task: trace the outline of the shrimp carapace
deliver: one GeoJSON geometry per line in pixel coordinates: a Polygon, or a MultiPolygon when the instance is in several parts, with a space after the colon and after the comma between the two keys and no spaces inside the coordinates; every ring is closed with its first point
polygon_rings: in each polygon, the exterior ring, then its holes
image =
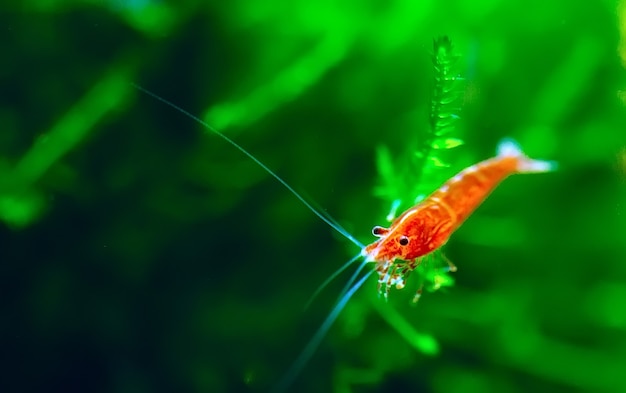
{"type": "MultiPolygon", "coordinates": [[[[368,261],[376,263],[376,269],[379,274],[379,286],[384,285],[388,291],[389,286],[395,285],[399,288],[404,286],[406,275],[420,264],[423,257],[438,249],[446,243],[450,236],[487,197],[499,183],[511,174],[547,172],[555,168],[556,163],[528,158],[514,141],[506,139],[499,144],[497,156],[466,168],[446,182],[429,196],[403,213],[392,222],[389,228],[374,227],[372,233],[380,239],[364,248],[362,254],[368,261]]],[[[457,269],[449,262],[450,270],[457,269]]]]}

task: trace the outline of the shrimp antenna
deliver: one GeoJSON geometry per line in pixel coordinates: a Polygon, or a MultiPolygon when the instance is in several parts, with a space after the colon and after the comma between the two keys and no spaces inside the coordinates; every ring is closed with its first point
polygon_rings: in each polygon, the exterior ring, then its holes
{"type": "Polygon", "coordinates": [[[315,352],[331,327],[350,299],[354,294],[371,275],[376,270],[370,270],[342,296],[322,324],[308,343],[279,383],[272,389],[272,393],[281,393],[286,391],[291,385],[315,352]]]}
{"type": "Polygon", "coordinates": [[[340,294],[337,301],[340,301],[350,289],[351,286],[355,281],[360,273],[367,264],[372,262],[366,259],[360,264],[346,284],[340,294]]]}
{"type": "Polygon", "coordinates": [[[323,221],[336,231],[354,244],[363,249],[365,246],[350,234],[333,219],[327,218],[317,210],[279,176],[258,159],[234,141],[199,118],[188,111],[148,90],[136,84],[132,83],[135,88],[176,110],[195,121],[233,146],[257,164],[280,183],[311,211],[323,221]]]}
{"type": "Polygon", "coordinates": [[[351,265],[363,255],[359,253],[345,263],[339,268],[320,285],[309,299],[305,305],[304,309],[306,310],[316,298],[323,289],[351,265]]]}

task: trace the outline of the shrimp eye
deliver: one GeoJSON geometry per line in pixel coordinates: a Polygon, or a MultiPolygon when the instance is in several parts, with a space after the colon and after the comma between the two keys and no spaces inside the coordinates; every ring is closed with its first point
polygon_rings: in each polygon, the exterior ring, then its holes
{"type": "Polygon", "coordinates": [[[377,237],[380,237],[385,235],[388,231],[389,230],[385,228],[380,226],[374,226],[372,230],[372,234],[377,237]]]}
{"type": "Polygon", "coordinates": [[[409,238],[406,236],[401,236],[399,239],[399,243],[401,246],[405,246],[409,244],[409,238]]]}

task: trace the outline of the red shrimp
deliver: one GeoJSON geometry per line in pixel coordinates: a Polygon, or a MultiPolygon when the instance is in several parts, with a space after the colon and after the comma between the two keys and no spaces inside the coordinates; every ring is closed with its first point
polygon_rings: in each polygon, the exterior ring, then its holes
{"type": "MultiPolygon", "coordinates": [[[[421,264],[424,258],[444,245],[452,234],[486,198],[502,180],[512,174],[546,172],[555,168],[556,164],[552,162],[531,159],[524,155],[518,145],[512,139],[505,139],[499,144],[497,156],[468,167],[450,179],[424,200],[404,212],[392,222],[389,228],[374,227],[372,233],[380,239],[365,247],[362,254],[368,261],[376,263],[376,270],[379,275],[379,291],[381,286],[385,286],[385,296],[389,291],[389,287],[395,284],[398,289],[403,288],[408,274],[421,264]]],[[[450,271],[455,271],[456,267],[448,260],[450,271]]],[[[420,299],[421,287],[413,300],[420,299]]]]}
{"type": "MultiPolygon", "coordinates": [[[[448,240],[451,235],[487,197],[501,181],[510,175],[518,173],[536,173],[552,171],[557,167],[555,162],[529,159],[512,139],[504,139],[498,146],[496,157],[480,162],[465,169],[450,179],[428,197],[404,212],[392,222],[389,228],[375,226],[371,232],[380,239],[363,248],[360,255],[365,259],[350,279],[335,306],[280,382],[273,391],[280,392],[287,390],[316,350],[330,328],[351,297],[373,272],[377,272],[379,276],[378,282],[379,292],[384,285],[386,298],[392,284],[398,289],[404,288],[407,276],[435,251],[441,248],[448,240]],[[375,269],[368,272],[352,286],[360,272],[368,263],[375,263],[375,269]]],[[[314,296],[327,284],[349,265],[356,261],[356,256],[339,269],[317,289],[314,296]]],[[[418,301],[422,291],[420,286],[413,300],[418,301]]],[[[456,267],[448,259],[449,271],[456,271],[456,267]]]]}
{"type": "MultiPolygon", "coordinates": [[[[514,141],[507,139],[500,143],[497,156],[466,168],[448,181],[424,200],[404,212],[392,222],[389,228],[375,226],[371,232],[380,239],[369,245],[365,246],[332,219],[318,211],[287,183],[264,164],[241,146],[194,115],[159,96],[139,86],[133,85],[138,89],[180,112],[195,121],[233,146],[251,159],[278,181],[310,210],[333,229],[359,247],[361,251],[331,275],[314,293],[313,298],[333,279],[359,259],[363,258],[363,262],[359,265],[346,285],[334,307],[283,377],[273,388],[272,392],[282,392],[288,389],[313,355],[330,328],[349,300],[375,271],[379,276],[378,282],[379,292],[384,285],[386,298],[391,286],[401,289],[405,284],[407,276],[428,257],[446,243],[451,235],[485,199],[502,180],[514,173],[535,173],[551,171],[557,166],[553,162],[531,159],[524,155],[519,147],[514,141]],[[368,263],[374,263],[375,267],[357,279],[364,268],[368,263]]],[[[455,271],[456,267],[448,261],[450,271],[455,271]]],[[[419,299],[420,287],[414,300],[419,299]]]]}

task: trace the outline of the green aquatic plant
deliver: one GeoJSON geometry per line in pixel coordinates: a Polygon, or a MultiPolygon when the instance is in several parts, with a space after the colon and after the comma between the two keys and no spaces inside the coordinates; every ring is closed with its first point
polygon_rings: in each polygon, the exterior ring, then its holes
{"type": "MultiPolygon", "coordinates": [[[[394,155],[387,146],[382,145],[377,148],[377,165],[381,182],[375,190],[375,194],[392,205],[386,219],[391,222],[398,212],[403,211],[421,200],[445,181],[450,172],[441,170],[449,166],[445,152],[463,144],[456,126],[461,109],[460,102],[463,80],[458,69],[458,61],[461,57],[455,50],[451,41],[447,36],[434,38],[432,59],[434,75],[428,117],[428,126],[409,131],[415,136],[407,139],[415,141],[407,145],[406,151],[394,155]]],[[[434,290],[454,284],[453,278],[438,267],[445,258],[438,250],[429,263],[423,263],[417,269],[416,280],[419,286],[425,285],[426,289],[434,290]]]]}
{"type": "Polygon", "coordinates": [[[409,139],[415,142],[407,145],[406,151],[393,154],[387,146],[379,146],[377,152],[377,165],[381,183],[375,190],[375,194],[391,203],[393,212],[406,208],[418,201],[446,178],[439,169],[448,166],[443,151],[462,145],[463,141],[456,135],[456,123],[459,118],[461,86],[463,80],[458,73],[457,62],[460,57],[454,50],[452,43],[448,37],[434,39],[434,52],[432,56],[434,75],[434,80],[429,111],[428,126],[409,131],[413,134],[409,139]],[[400,156],[396,161],[391,157],[400,156]]]}

